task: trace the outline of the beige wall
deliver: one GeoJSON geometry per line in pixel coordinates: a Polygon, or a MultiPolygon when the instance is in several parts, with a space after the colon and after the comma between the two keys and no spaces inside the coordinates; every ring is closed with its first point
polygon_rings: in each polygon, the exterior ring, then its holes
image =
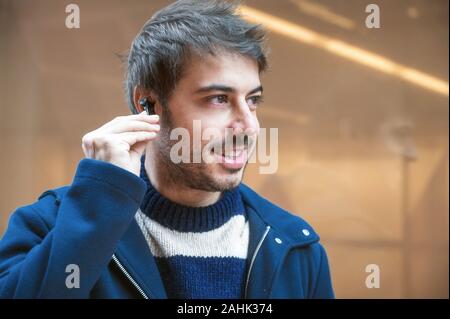
{"type": "MultiPolygon", "coordinates": [[[[260,112],[262,127],[279,127],[279,169],[275,175],[260,175],[255,165],[250,165],[244,180],[267,198],[305,218],[317,229],[328,251],[337,296],[343,298],[448,297],[448,94],[441,94],[335,55],[319,48],[270,32],[271,70],[263,79],[267,99],[260,112]],[[365,266],[374,263],[381,267],[381,288],[368,290],[365,285],[365,266]],[[409,161],[406,151],[413,149],[417,155],[409,161]]],[[[80,141],[83,134],[128,111],[122,93],[122,68],[115,54],[124,52],[144,21],[156,10],[169,1],[62,1],[0,0],[0,234],[6,227],[9,216],[16,207],[32,202],[46,189],[70,183],[78,162],[82,157],[80,141]],[[65,4],[76,2],[81,8],[81,29],[71,31],[65,27],[65,4]]],[[[285,1],[253,0],[249,5],[330,37],[355,45],[448,82],[448,2],[444,0],[422,1],[380,1],[382,28],[377,30],[364,28],[366,1],[285,1]],[[348,21],[344,26],[335,21],[348,21]]]]}

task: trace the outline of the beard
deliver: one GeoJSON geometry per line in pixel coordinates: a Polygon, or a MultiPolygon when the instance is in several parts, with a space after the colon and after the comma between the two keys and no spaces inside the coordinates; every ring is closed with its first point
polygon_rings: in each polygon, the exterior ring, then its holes
{"type": "MultiPolygon", "coordinates": [[[[170,133],[173,127],[170,113],[167,109],[162,112],[161,121],[161,128],[159,134],[159,138],[155,141],[157,154],[158,167],[164,172],[163,177],[167,185],[177,185],[181,184],[186,187],[209,192],[223,192],[237,187],[241,182],[247,163],[242,168],[236,169],[231,169],[219,168],[226,171],[226,174],[215,174],[212,166],[220,165],[216,163],[206,163],[202,161],[199,163],[174,163],[170,157],[170,150],[178,141],[170,139],[170,133]]],[[[194,159],[194,150],[190,146],[190,160],[194,159]]]]}

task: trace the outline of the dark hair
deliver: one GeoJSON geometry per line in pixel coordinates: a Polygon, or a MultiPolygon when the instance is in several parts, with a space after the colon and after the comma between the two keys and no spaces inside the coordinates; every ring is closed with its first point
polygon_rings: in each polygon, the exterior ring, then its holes
{"type": "Polygon", "coordinates": [[[251,24],[243,20],[236,10],[238,6],[237,2],[228,2],[216,0],[179,0],[155,13],[144,25],[132,43],[128,56],[125,86],[127,101],[132,113],[137,113],[133,100],[134,87],[139,86],[154,93],[161,104],[165,106],[176,85],[182,76],[183,66],[192,54],[216,54],[221,50],[244,55],[255,59],[258,64],[259,72],[265,71],[267,67],[266,51],[264,47],[265,31],[260,25],[251,24]]]}

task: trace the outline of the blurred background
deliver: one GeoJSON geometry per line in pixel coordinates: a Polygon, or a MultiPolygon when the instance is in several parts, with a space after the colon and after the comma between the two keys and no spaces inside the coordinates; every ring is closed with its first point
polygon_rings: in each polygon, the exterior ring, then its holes
{"type": "MultiPolygon", "coordinates": [[[[260,175],[256,164],[249,165],[244,181],[270,200],[308,220],[319,233],[328,253],[337,298],[449,298],[449,169],[448,146],[449,129],[448,60],[448,4],[448,0],[376,0],[380,10],[380,28],[367,28],[365,8],[374,1],[352,0],[248,0],[242,9],[248,20],[264,23],[269,32],[270,59],[271,69],[262,79],[265,90],[265,102],[258,112],[262,128],[279,127],[279,161],[277,174],[260,175]],[[371,263],[380,267],[380,288],[366,288],[366,267],[371,263]]],[[[88,0],[0,0],[0,235],[4,232],[10,215],[17,207],[34,202],[43,191],[70,183],[78,163],[82,157],[81,137],[115,117],[129,113],[122,90],[123,68],[117,54],[124,53],[143,24],[153,13],[171,2],[160,0],[88,0]],[[76,3],[80,9],[80,29],[66,29],[66,5],[76,3]]]]}

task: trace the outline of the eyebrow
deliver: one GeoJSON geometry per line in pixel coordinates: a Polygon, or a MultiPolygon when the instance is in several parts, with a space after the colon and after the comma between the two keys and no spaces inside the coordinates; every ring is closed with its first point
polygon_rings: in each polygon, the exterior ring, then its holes
{"type": "MultiPolygon", "coordinates": [[[[233,88],[228,86],[217,84],[213,84],[208,86],[202,87],[195,91],[195,94],[208,92],[211,91],[216,91],[231,92],[235,92],[237,91],[233,88]]],[[[263,88],[260,84],[259,86],[253,89],[249,92],[247,93],[248,95],[251,94],[258,92],[263,92],[263,88]]]]}

